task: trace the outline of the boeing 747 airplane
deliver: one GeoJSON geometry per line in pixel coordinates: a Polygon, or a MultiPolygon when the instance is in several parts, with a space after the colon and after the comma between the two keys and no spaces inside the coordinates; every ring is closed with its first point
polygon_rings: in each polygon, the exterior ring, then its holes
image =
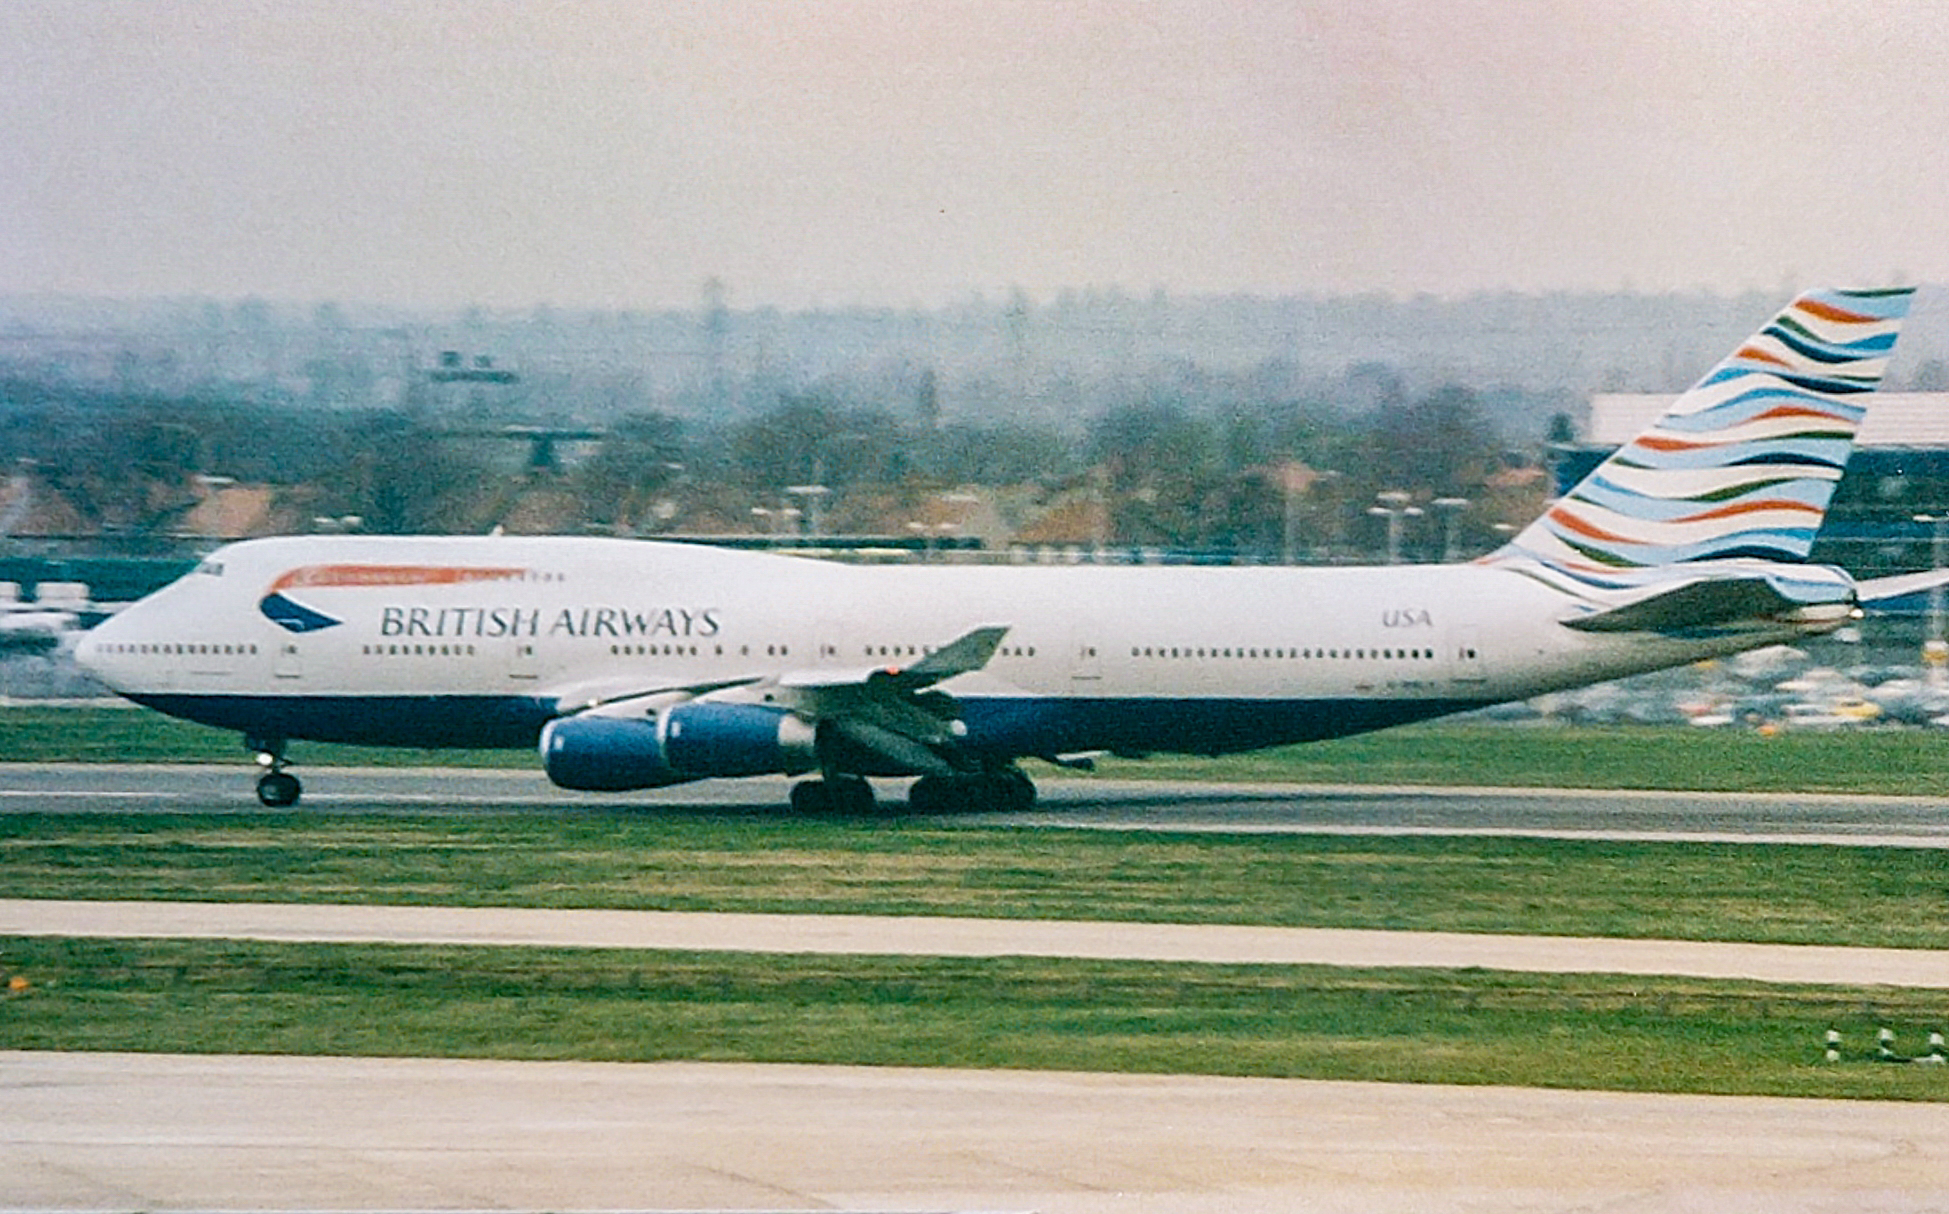
{"type": "Polygon", "coordinates": [[[119,694],[165,713],[241,733],[264,767],[256,791],[267,806],[298,801],[285,750],[292,739],[423,747],[537,747],[547,776],[563,787],[612,793],[719,777],[810,774],[791,790],[794,808],[863,811],[874,803],[866,777],[913,777],[911,807],[1028,807],[1035,795],[1021,759],[1073,764],[1092,752],[1217,754],[1354,734],[1832,631],[1878,594],[1913,590],[1912,578],[1867,584],[1805,560],[1911,299],[1907,290],[1817,291],[1801,296],[1500,551],[1467,565],[1354,568],[873,567],[639,540],[543,537],[295,537],[247,541],[216,550],[196,571],[102,623],[78,645],[77,659],[119,694]]]}

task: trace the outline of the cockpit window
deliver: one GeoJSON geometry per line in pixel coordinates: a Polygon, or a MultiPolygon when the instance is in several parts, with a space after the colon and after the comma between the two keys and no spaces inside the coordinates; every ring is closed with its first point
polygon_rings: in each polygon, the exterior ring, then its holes
{"type": "Polygon", "coordinates": [[[200,574],[221,577],[224,572],[224,566],[222,562],[213,560],[204,560],[197,567],[196,572],[200,574]]]}

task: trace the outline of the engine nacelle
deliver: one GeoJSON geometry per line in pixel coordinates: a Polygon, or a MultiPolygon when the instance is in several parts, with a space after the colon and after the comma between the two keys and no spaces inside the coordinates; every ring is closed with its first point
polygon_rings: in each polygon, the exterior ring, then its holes
{"type": "Polygon", "coordinates": [[[553,720],[543,730],[540,747],[544,769],[553,784],[582,791],[625,791],[660,787],[706,778],[802,773],[818,765],[813,726],[787,711],[767,706],[693,701],[679,704],[650,717],[626,717],[585,714],[553,720]]]}

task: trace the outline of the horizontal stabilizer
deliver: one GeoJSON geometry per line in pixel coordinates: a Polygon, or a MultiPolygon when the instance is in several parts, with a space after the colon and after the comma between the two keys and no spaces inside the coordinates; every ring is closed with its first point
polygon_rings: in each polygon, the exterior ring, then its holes
{"type": "Polygon", "coordinates": [[[1563,621],[1566,627],[1588,632],[1672,632],[1721,626],[1741,621],[1771,618],[1809,605],[1784,595],[1770,579],[1758,576],[1694,580],[1632,602],[1563,621]]]}
{"type": "MultiPolygon", "coordinates": [[[[1915,573],[1867,580],[1857,583],[1857,593],[1860,604],[1865,608],[1886,612],[1896,608],[1895,600],[1924,595],[1937,586],[1949,586],[1949,569],[1935,569],[1915,573]]],[[[1919,602],[1914,606],[1919,611],[1923,605],[1919,602]]]]}

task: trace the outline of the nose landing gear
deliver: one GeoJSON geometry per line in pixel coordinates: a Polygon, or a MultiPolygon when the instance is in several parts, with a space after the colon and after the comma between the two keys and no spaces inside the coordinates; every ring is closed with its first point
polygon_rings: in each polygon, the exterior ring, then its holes
{"type": "Polygon", "coordinates": [[[262,805],[273,808],[282,808],[295,805],[301,796],[302,788],[300,781],[286,770],[285,740],[281,738],[262,738],[246,736],[243,742],[246,748],[256,752],[256,761],[263,770],[256,783],[256,793],[262,805]]]}

